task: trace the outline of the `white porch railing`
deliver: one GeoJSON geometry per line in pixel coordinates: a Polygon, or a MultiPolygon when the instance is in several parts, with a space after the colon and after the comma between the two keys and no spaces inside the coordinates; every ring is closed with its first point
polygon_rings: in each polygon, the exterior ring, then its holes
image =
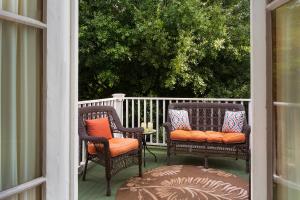
{"type": "MultiPolygon", "coordinates": [[[[125,97],[125,95],[119,94],[115,94],[114,98],[100,99],[99,100],[83,101],[79,102],[79,107],[95,106],[102,105],[106,105],[113,106],[117,111],[122,123],[126,127],[140,127],[142,122],[153,122],[153,128],[157,131],[148,138],[147,142],[149,145],[164,146],[166,145],[165,140],[166,136],[165,131],[162,127],[162,124],[166,121],[168,105],[171,103],[184,102],[205,102],[226,103],[230,103],[243,104],[248,115],[248,119],[250,126],[252,121],[251,116],[251,99],[237,99],[215,98],[175,98],[153,97],[125,97]]],[[[85,155],[81,155],[80,160],[85,158],[85,155]]],[[[81,152],[85,152],[84,150],[81,152]]]]}
{"type": "Polygon", "coordinates": [[[79,104],[79,108],[83,107],[96,106],[113,106],[114,108],[116,100],[115,98],[106,98],[104,99],[92,100],[84,101],[80,101],[79,104]]]}
{"type": "Polygon", "coordinates": [[[166,121],[168,105],[171,103],[186,102],[215,102],[219,103],[223,102],[228,103],[236,103],[245,105],[246,111],[251,110],[249,107],[251,104],[249,99],[227,99],[205,98],[173,98],[151,97],[125,97],[123,101],[123,108],[121,111],[120,115],[123,120],[123,125],[126,127],[137,127],[141,125],[141,122],[152,122],[155,130],[156,128],[156,133],[150,136],[150,140],[148,142],[149,145],[157,145],[162,146],[166,145],[165,140],[165,130],[160,126],[166,121]]]}

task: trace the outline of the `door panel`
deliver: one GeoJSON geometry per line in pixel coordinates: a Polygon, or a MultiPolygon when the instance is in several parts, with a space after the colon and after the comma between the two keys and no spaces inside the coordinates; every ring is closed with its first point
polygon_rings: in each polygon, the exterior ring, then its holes
{"type": "Polygon", "coordinates": [[[274,162],[274,195],[275,199],[285,200],[294,199],[300,199],[300,113],[300,0],[294,0],[276,9],[272,13],[272,35],[273,75],[272,73],[273,81],[273,127],[275,143],[273,146],[274,162]]]}

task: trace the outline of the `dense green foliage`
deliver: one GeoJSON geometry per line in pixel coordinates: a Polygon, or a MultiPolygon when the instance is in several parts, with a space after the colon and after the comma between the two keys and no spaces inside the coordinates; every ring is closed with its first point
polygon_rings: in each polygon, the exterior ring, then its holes
{"type": "Polygon", "coordinates": [[[250,43],[249,16],[250,12],[249,0],[95,0],[80,0],[80,52],[79,93],[80,99],[91,99],[105,97],[109,97],[112,93],[119,92],[125,93],[129,96],[216,97],[249,97],[250,71],[250,43]]]}

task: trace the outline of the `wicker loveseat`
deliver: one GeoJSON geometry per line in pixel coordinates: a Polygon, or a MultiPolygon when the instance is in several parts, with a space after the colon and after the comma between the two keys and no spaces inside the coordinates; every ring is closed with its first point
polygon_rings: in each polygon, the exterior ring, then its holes
{"type": "MultiPolygon", "coordinates": [[[[245,119],[242,132],[245,136],[244,142],[238,143],[210,142],[202,138],[199,142],[196,138],[196,140],[172,139],[171,135],[173,132],[171,124],[169,114],[167,121],[164,125],[167,135],[166,139],[167,145],[167,161],[170,165],[170,155],[179,152],[189,153],[193,154],[198,153],[204,156],[205,162],[205,167],[208,168],[208,156],[220,156],[233,157],[237,159],[244,159],[246,162],[246,171],[249,172],[249,165],[250,155],[249,144],[250,128],[245,119]]],[[[192,130],[209,131],[216,131],[221,132],[224,119],[225,111],[244,111],[244,106],[240,104],[220,103],[200,103],[174,103],[169,105],[169,109],[182,110],[188,111],[189,119],[192,130]]]]}

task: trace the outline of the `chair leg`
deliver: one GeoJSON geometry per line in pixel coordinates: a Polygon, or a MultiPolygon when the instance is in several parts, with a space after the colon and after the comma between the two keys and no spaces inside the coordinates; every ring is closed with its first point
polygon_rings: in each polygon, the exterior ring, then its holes
{"type": "Polygon", "coordinates": [[[176,144],[174,147],[174,154],[176,157],[176,144]]]}
{"type": "Polygon", "coordinates": [[[138,158],[139,172],[139,177],[142,177],[142,165],[143,161],[142,154],[142,150],[140,150],[139,153],[138,158]]]}
{"type": "MultiPolygon", "coordinates": [[[[111,196],[111,171],[110,164],[106,163],[105,170],[106,174],[107,188],[106,194],[107,196],[111,196]]],[[[107,161],[105,162],[109,162],[111,161],[107,161]]]]}
{"type": "Polygon", "coordinates": [[[246,160],[246,172],[249,173],[250,171],[250,164],[249,157],[247,157],[246,160]]]}
{"type": "Polygon", "coordinates": [[[112,161],[110,156],[109,153],[106,152],[105,165],[105,172],[107,184],[106,191],[106,196],[111,196],[111,181],[112,173],[111,175],[112,169],[112,161]]]}
{"type": "Polygon", "coordinates": [[[107,187],[106,196],[111,196],[111,177],[106,177],[107,181],[107,187]]]}
{"type": "Polygon", "coordinates": [[[168,144],[167,149],[167,163],[168,167],[170,164],[170,153],[171,155],[170,151],[170,147],[171,149],[170,144],[168,144]]]}
{"type": "Polygon", "coordinates": [[[208,166],[208,156],[205,156],[204,158],[205,164],[204,162],[204,166],[207,170],[208,166]]]}
{"type": "Polygon", "coordinates": [[[86,174],[87,170],[88,162],[89,161],[88,156],[87,156],[84,167],[83,176],[83,181],[87,180],[86,179],[86,174]]]}

